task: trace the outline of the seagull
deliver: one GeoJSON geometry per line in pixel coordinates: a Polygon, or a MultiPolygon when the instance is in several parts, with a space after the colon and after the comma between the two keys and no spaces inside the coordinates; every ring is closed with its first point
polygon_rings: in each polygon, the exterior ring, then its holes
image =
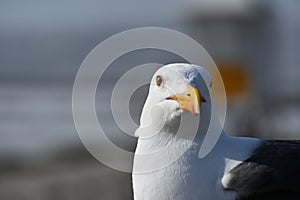
{"type": "Polygon", "coordinates": [[[175,63],[162,66],[156,71],[151,81],[148,95],[143,108],[140,120],[140,125],[135,134],[138,138],[133,165],[132,181],[135,200],[162,200],[167,199],[178,200],[280,200],[300,199],[300,141],[279,141],[263,140],[255,138],[237,137],[230,136],[221,128],[219,138],[210,152],[204,157],[199,157],[199,152],[206,135],[218,131],[221,126],[218,120],[213,121],[212,127],[207,125],[208,121],[206,116],[210,116],[215,111],[211,97],[212,76],[205,68],[193,64],[175,63]],[[183,129],[178,128],[184,117],[188,118],[186,125],[183,129]],[[190,137],[192,131],[197,127],[195,135],[190,137]]]}

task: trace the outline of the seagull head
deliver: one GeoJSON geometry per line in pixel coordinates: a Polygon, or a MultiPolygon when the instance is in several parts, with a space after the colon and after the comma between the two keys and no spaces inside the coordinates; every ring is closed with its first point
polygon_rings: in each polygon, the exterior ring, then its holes
{"type": "Polygon", "coordinates": [[[199,114],[201,109],[201,105],[207,101],[209,97],[209,92],[200,89],[205,85],[211,88],[212,80],[210,73],[204,68],[193,64],[176,63],[174,64],[170,64],[163,66],[155,72],[151,81],[148,96],[144,106],[141,118],[141,126],[145,123],[149,125],[149,121],[153,122],[153,118],[167,121],[171,120],[185,111],[190,112],[195,116],[199,114]],[[158,112],[153,112],[151,115],[151,109],[156,107],[163,108],[158,112]]]}

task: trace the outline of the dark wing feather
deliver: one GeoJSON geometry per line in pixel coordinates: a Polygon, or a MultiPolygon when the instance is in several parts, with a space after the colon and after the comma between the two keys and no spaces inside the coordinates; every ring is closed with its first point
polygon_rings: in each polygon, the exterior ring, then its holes
{"type": "Polygon", "coordinates": [[[252,156],[231,170],[230,173],[232,177],[227,188],[231,190],[236,190],[238,194],[238,199],[243,200],[253,200],[257,199],[262,200],[268,200],[270,199],[275,200],[280,199],[285,200],[294,199],[300,199],[300,141],[264,141],[262,145],[254,152],[252,156]]]}

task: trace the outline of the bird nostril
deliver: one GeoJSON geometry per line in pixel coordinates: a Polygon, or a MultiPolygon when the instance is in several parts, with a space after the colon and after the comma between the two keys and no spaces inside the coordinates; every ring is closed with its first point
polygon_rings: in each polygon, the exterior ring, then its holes
{"type": "Polygon", "coordinates": [[[189,93],[186,95],[190,97],[192,95],[189,93]]]}

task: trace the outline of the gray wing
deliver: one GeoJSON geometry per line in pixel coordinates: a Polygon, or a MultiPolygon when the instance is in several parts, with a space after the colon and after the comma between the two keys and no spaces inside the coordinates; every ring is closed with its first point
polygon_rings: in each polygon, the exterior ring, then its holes
{"type": "Polygon", "coordinates": [[[255,199],[263,200],[293,200],[300,199],[300,141],[264,141],[262,145],[254,152],[252,156],[234,168],[230,171],[231,177],[227,189],[234,190],[238,193],[238,200],[257,200],[255,199]]]}

